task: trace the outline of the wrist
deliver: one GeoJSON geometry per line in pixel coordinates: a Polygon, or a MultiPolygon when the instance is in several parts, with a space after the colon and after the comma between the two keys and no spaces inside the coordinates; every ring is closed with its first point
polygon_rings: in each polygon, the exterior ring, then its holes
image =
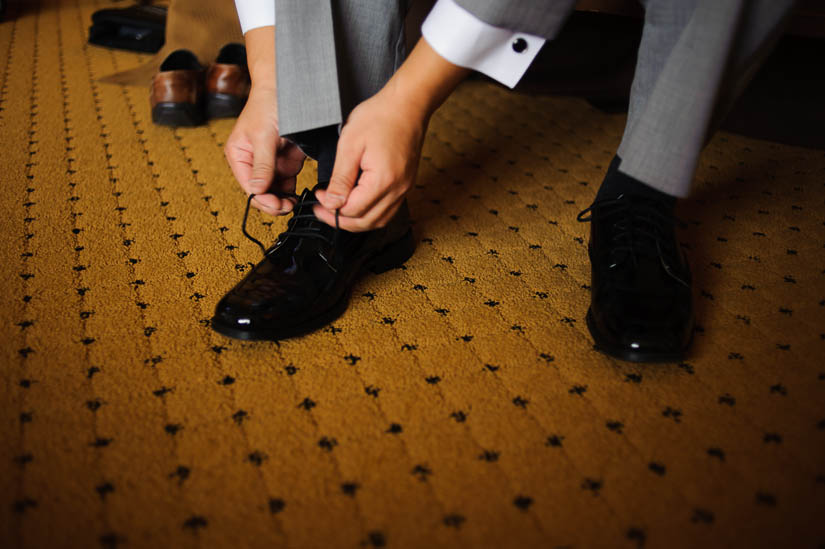
{"type": "Polygon", "coordinates": [[[416,120],[426,124],[438,106],[426,92],[412,82],[407,81],[404,75],[400,75],[396,74],[385,86],[381,93],[385,94],[389,103],[400,111],[404,112],[407,118],[412,120],[416,120]]]}
{"type": "Polygon", "coordinates": [[[277,95],[277,85],[274,78],[251,78],[250,95],[255,94],[273,94],[277,95]]]}
{"type": "Polygon", "coordinates": [[[245,34],[245,39],[247,51],[247,62],[251,79],[252,89],[265,90],[276,90],[276,84],[275,29],[274,25],[252,29],[245,34]]]}
{"type": "Polygon", "coordinates": [[[253,64],[249,64],[249,71],[251,83],[251,91],[255,90],[260,91],[271,91],[273,92],[277,90],[277,80],[274,59],[256,59],[253,64]]]}
{"type": "Polygon", "coordinates": [[[425,40],[421,39],[403,64],[387,84],[385,88],[397,104],[405,108],[426,122],[465,77],[469,74],[470,70],[451,63],[439,55],[425,40]]]}
{"type": "Polygon", "coordinates": [[[278,126],[278,113],[277,90],[270,88],[258,87],[252,86],[244,108],[245,118],[256,124],[265,121],[268,123],[275,123],[276,130],[278,126]]]}

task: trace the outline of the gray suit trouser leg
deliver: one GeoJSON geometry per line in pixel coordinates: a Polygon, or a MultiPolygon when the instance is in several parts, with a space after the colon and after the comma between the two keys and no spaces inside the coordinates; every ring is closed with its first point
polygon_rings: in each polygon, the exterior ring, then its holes
{"type": "Polygon", "coordinates": [[[407,0],[278,0],[276,4],[276,60],[278,79],[279,125],[282,136],[342,123],[357,104],[375,94],[389,79],[405,58],[404,20],[407,9],[407,0]]]}
{"type": "Polygon", "coordinates": [[[689,192],[701,150],[775,43],[794,4],[793,0],[648,0],[642,41],[640,46],[626,127],[617,155],[622,158],[621,171],[663,192],[677,196],[686,196],[689,192]]]}
{"type": "MultiPolygon", "coordinates": [[[[796,0],[645,0],[646,18],[632,90],[627,125],[617,154],[622,158],[621,171],[665,193],[683,197],[689,193],[701,149],[774,44],[796,0]]],[[[406,0],[277,0],[277,52],[279,119],[282,136],[342,123],[353,107],[379,90],[404,59],[403,21],[407,5],[406,0]]],[[[573,0],[458,0],[465,8],[491,24],[525,32],[541,33],[552,39],[573,6],[573,0]]]]}

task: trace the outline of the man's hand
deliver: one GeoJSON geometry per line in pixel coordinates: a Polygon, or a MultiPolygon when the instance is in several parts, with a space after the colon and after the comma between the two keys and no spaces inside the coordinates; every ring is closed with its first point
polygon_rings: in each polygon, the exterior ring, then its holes
{"type": "Polygon", "coordinates": [[[345,230],[355,232],[364,231],[385,226],[399,207],[405,194],[414,183],[427,122],[420,114],[405,110],[390,90],[386,88],[353,110],[339,137],[335,166],[327,190],[320,190],[315,193],[321,204],[315,207],[314,212],[319,219],[331,225],[335,225],[335,210],[339,208],[339,226],[345,230]]]}
{"type": "Polygon", "coordinates": [[[275,26],[266,26],[249,30],[245,35],[248,62],[252,83],[249,98],[226,143],[224,152],[234,176],[247,194],[255,194],[253,205],[264,212],[277,215],[288,213],[294,206],[293,201],[280,199],[269,191],[295,192],[296,178],[303,165],[306,156],[298,147],[281,137],[278,130],[275,43],[275,26]]]}
{"type": "Polygon", "coordinates": [[[339,136],[335,163],[328,188],[315,193],[320,203],[314,207],[314,214],[325,223],[335,227],[335,210],[339,210],[339,227],[354,232],[371,230],[385,226],[397,211],[405,194],[414,183],[429,118],[469,71],[445,60],[421,39],[409,57],[384,87],[376,95],[357,106],[350,115],[339,136]]]}
{"type": "Polygon", "coordinates": [[[277,117],[277,102],[275,90],[262,90],[253,87],[246,105],[238,119],[226,143],[224,151],[231,169],[236,179],[247,194],[255,194],[253,205],[266,213],[277,215],[285,214],[292,210],[294,205],[291,199],[280,199],[269,191],[275,190],[279,191],[294,192],[296,185],[296,177],[303,165],[305,156],[299,148],[279,135],[277,117]]]}

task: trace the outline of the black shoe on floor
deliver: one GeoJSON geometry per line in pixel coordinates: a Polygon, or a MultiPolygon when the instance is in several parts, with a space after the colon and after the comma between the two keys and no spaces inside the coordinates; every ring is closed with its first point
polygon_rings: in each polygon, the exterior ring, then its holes
{"type": "Polygon", "coordinates": [[[682,360],[691,341],[694,319],[692,305],[691,277],[687,261],[677,242],[672,207],[649,194],[622,194],[614,198],[599,198],[578,216],[578,221],[590,221],[591,229],[588,251],[591,263],[591,305],[587,315],[587,325],[593,337],[596,349],[619,359],[636,362],[674,362],[682,360]]]}
{"type": "Polygon", "coordinates": [[[265,253],[265,258],[220,300],[210,326],[225,336],[247,340],[279,340],[302,335],[318,330],[340,316],[346,310],[353,285],[367,271],[380,273],[402,265],[412,254],[415,247],[406,202],[385,228],[361,233],[352,233],[327,226],[314,216],[312,206],[318,203],[312,191],[305,190],[298,200],[286,230],[265,253]]]}

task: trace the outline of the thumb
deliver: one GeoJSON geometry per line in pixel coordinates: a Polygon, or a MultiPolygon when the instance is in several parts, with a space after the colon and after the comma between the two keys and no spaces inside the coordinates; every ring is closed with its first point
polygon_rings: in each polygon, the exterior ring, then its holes
{"type": "Polygon", "coordinates": [[[339,140],[333,171],[326,191],[319,194],[318,198],[322,206],[329,210],[339,209],[344,206],[351,191],[358,179],[363,149],[350,147],[342,134],[339,140]]]}
{"type": "Polygon", "coordinates": [[[269,187],[274,177],[275,165],[275,149],[274,144],[270,143],[256,145],[253,152],[253,163],[250,177],[248,181],[247,190],[254,194],[260,194],[265,192],[269,187]]]}

